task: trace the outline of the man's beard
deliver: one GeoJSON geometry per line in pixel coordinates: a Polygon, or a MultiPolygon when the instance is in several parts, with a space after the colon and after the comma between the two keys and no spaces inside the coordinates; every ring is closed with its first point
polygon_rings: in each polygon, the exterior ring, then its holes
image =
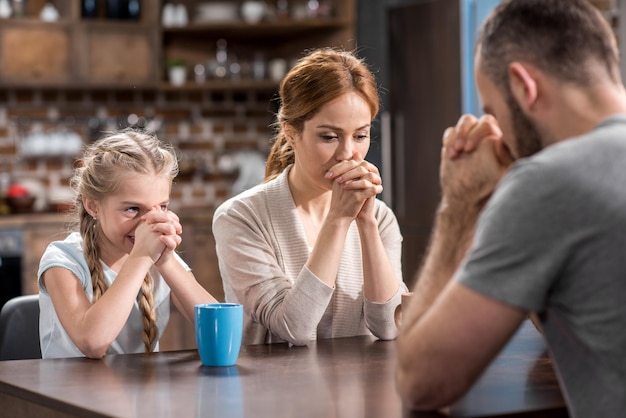
{"type": "Polygon", "coordinates": [[[507,104],[509,108],[513,133],[515,139],[516,153],[515,158],[522,158],[530,156],[538,152],[543,148],[540,134],[538,130],[531,120],[525,116],[520,107],[511,94],[509,94],[507,100],[507,104]]]}

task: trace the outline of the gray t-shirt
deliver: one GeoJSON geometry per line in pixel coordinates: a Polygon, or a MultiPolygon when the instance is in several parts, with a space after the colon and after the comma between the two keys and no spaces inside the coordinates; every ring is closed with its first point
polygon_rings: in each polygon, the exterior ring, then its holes
{"type": "Polygon", "coordinates": [[[539,313],[546,338],[551,349],[571,415],[579,417],[622,416],[626,410],[626,116],[615,116],[605,121],[588,134],[553,145],[532,157],[518,161],[506,176],[481,215],[472,250],[455,278],[465,285],[488,296],[526,310],[539,313]]]}

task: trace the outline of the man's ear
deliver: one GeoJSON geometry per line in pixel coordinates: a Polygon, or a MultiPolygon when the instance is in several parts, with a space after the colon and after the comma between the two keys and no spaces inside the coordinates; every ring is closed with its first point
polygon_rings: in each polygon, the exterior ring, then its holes
{"type": "Polygon", "coordinates": [[[534,73],[533,69],[519,62],[512,62],[509,66],[509,87],[514,98],[518,103],[522,110],[528,111],[532,109],[536,102],[538,97],[538,83],[534,73]]]}

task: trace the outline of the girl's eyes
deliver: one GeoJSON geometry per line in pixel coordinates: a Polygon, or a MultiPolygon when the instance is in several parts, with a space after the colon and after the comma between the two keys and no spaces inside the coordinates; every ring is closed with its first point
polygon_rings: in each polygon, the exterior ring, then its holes
{"type": "MultiPolygon", "coordinates": [[[[126,212],[133,213],[133,214],[138,213],[139,213],[141,209],[140,208],[135,206],[136,207],[130,207],[126,209],[126,212]]],[[[168,210],[168,205],[160,205],[161,210],[166,211],[168,210]]]]}

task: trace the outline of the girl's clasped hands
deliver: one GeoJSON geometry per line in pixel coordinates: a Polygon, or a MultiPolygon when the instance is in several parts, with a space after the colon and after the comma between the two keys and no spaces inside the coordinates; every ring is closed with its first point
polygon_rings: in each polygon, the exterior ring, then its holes
{"type": "Polygon", "coordinates": [[[135,242],[131,253],[142,252],[153,260],[154,264],[158,266],[164,264],[170,259],[171,255],[182,241],[180,234],[182,234],[182,226],[178,217],[175,213],[160,206],[155,206],[141,217],[142,222],[138,226],[135,232],[135,242]]]}

